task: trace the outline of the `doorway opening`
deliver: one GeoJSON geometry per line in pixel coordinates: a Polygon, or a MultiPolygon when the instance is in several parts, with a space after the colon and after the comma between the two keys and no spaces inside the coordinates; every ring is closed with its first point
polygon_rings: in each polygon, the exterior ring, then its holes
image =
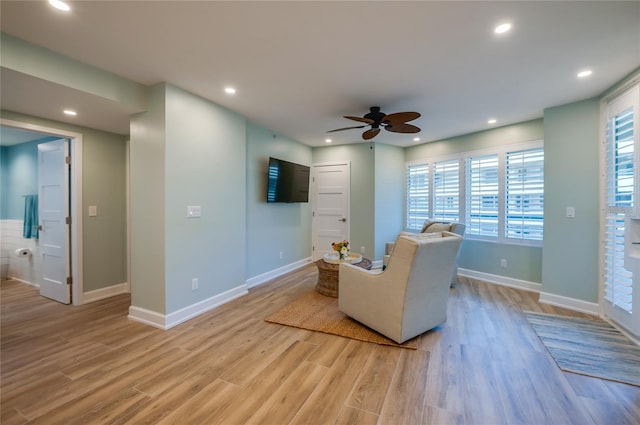
{"type": "Polygon", "coordinates": [[[12,120],[0,119],[0,125],[4,128],[25,131],[41,135],[43,141],[50,136],[54,139],[65,139],[69,141],[71,162],[68,180],[69,200],[69,222],[68,226],[69,232],[68,247],[65,251],[64,261],[68,264],[71,289],[71,301],[73,305],[83,305],[82,256],[82,189],[81,185],[82,179],[82,134],[60,129],[12,120]]]}

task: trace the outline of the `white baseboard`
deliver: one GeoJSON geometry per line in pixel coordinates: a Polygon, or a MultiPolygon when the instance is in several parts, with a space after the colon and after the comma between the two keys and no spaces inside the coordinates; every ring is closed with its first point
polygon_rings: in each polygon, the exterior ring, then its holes
{"type": "Polygon", "coordinates": [[[29,281],[24,280],[17,277],[11,276],[7,276],[8,281],[9,280],[13,280],[18,281],[25,284],[32,286],[36,288],[38,288],[41,286],[37,283],[33,283],[29,281]]]}
{"type": "Polygon", "coordinates": [[[160,329],[167,330],[230,301],[248,293],[246,285],[241,285],[237,287],[186,307],[172,313],[166,315],[135,306],[130,306],[128,318],[160,329]]]}
{"type": "Polygon", "coordinates": [[[490,283],[514,288],[538,293],[541,291],[542,285],[539,283],[501,276],[467,269],[459,268],[458,271],[458,275],[461,276],[484,281],[490,283]]]}
{"type": "Polygon", "coordinates": [[[585,313],[599,316],[599,305],[596,303],[584,301],[553,294],[542,292],[540,292],[539,302],[542,303],[585,313]]]}
{"type": "Polygon", "coordinates": [[[117,295],[128,293],[130,292],[130,286],[128,282],[123,282],[125,283],[118,284],[103,288],[83,293],[83,303],[90,303],[117,295]]]}
{"type": "Polygon", "coordinates": [[[538,293],[539,295],[539,302],[580,312],[595,315],[599,315],[599,304],[553,294],[542,292],[542,284],[534,282],[527,281],[471,270],[459,268],[458,273],[459,276],[475,279],[490,283],[538,293]]]}
{"type": "Polygon", "coordinates": [[[133,306],[129,306],[129,312],[128,319],[129,319],[148,325],[161,329],[165,330],[167,329],[165,325],[166,321],[166,315],[159,313],[139,307],[133,306]]]}
{"type": "Polygon", "coordinates": [[[303,259],[295,262],[270,271],[251,278],[246,281],[246,285],[248,289],[255,287],[287,273],[305,266],[312,262],[311,256],[307,258],[303,259]]]}

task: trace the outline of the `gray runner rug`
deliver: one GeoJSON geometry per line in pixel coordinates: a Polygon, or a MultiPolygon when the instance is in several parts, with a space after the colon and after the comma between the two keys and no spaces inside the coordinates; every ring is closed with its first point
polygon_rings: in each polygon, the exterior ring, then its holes
{"type": "Polygon", "coordinates": [[[640,347],[632,342],[629,338],[605,321],[598,319],[585,319],[528,312],[524,312],[525,316],[548,351],[562,370],[619,382],[640,386],[640,347]]]}

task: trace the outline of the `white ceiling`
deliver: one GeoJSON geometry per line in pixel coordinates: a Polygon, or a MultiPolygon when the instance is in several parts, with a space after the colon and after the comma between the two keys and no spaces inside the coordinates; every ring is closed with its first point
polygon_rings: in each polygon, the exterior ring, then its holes
{"type": "MultiPolygon", "coordinates": [[[[597,96],[640,66],[640,1],[545,2],[533,1],[492,2],[310,1],[301,2],[127,1],[69,1],[73,11],[66,14],[51,8],[45,1],[1,1],[1,31],[148,86],[165,81],[224,106],[269,129],[311,146],[323,146],[327,130],[358,124],[341,116],[366,114],[370,106],[379,105],[384,112],[419,111],[423,116],[412,123],[422,128],[420,143],[491,128],[486,120],[496,117],[498,126],[542,117],[543,109],[597,96]],[[494,26],[506,21],[513,23],[513,30],[500,36],[493,33],[494,26]],[[588,79],[576,79],[576,74],[587,67],[594,72],[588,79]],[[237,88],[237,94],[229,97],[222,90],[229,84],[237,88]]],[[[59,86],[33,90],[32,85],[2,69],[2,108],[124,134],[128,133],[127,110],[91,96],[59,86]],[[71,119],[61,116],[60,105],[73,106],[77,102],[78,116],[71,119]],[[56,95],[42,97],[49,90],[56,95]]],[[[413,144],[414,136],[383,132],[373,140],[405,147],[413,144]]],[[[351,130],[330,134],[335,143],[359,143],[361,130],[351,130]]]]}

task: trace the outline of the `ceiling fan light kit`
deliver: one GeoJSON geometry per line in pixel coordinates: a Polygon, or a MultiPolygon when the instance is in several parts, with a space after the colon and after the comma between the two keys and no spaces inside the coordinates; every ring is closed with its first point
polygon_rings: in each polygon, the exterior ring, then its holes
{"type": "Polygon", "coordinates": [[[353,126],[336,129],[328,131],[328,133],[352,129],[366,128],[368,126],[372,127],[362,133],[363,140],[369,140],[373,138],[379,133],[381,128],[391,132],[400,133],[417,133],[421,131],[419,127],[406,123],[421,117],[420,113],[416,112],[401,112],[389,114],[384,114],[379,106],[370,107],[370,112],[361,117],[353,116],[344,116],[344,118],[359,122],[365,123],[365,125],[353,126]]]}

